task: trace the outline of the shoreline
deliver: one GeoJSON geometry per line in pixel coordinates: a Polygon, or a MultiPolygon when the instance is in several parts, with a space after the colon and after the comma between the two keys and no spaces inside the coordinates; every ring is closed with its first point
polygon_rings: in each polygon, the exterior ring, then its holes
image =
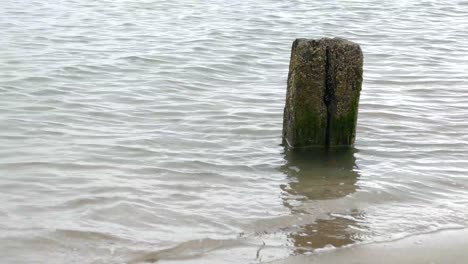
{"type": "Polygon", "coordinates": [[[383,242],[357,245],[331,250],[324,250],[311,255],[294,256],[281,260],[269,262],[271,264],[295,264],[312,263],[317,264],[332,263],[337,264],[341,263],[352,264],[390,263],[427,264],[449,263],[454,264],[461,264],[468,263],[468,228],[463,229],[456,229],[444,230],[431,233],[416,235],[388,242],[383,242]]]}

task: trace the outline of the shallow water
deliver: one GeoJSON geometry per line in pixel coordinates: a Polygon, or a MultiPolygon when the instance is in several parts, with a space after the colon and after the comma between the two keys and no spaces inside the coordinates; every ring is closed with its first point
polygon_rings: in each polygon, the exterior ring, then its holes
{"type": "Polygon", "coordinates": [[[311,254],[319,248],[389,240],[449,228],[468,227],[468,45],[468,2],[464,1],[298,1],[243,1],[239,3],[224,1],[22,1],[4,0],[0,9],[0,93],[0,253],[0,261],[6,263],[133,263],[157,261],[161,263],[257,263],[281,259],[291,255],[311,254]],[[297,37],[318,38],[324,36],[340,36],[360,43],[365,56],[365,80],[361,96],[356,145],[352,150],[327,153],[286,154],[280,145],[287,72],[292,41],[297,37]]]}

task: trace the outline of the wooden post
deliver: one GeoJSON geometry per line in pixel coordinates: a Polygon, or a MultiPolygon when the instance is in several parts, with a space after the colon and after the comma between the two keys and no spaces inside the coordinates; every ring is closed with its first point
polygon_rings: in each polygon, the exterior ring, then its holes
{"type": "Polygon", "coordinates": [[[290,148],[299,148],[319,146],[329,147],[334,146],[349,146],[354,143],[358,110],[359,98],[362,84],[363,64],[363,56],[359,45],[340,38],[324,38],[317,40],[297,39],[293,42],[288,77],[286,102],[284,111],[283,128],[283,144],[290,148]]]}

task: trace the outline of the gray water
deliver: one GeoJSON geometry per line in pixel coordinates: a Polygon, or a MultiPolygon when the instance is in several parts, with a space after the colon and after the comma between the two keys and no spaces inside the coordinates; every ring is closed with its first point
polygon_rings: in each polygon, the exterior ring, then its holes
{"type": "Polygon", "coordinates": [[[468,6],[467,1],[369,1],[220,1],[148,1],[133,0],[104,1],[78,0],[23,1],[3,0],[0,9],[0,250],[0,263],[260,263],[347,245],[391,240],[439,230],[468,227],[468,6]],[[353,149],[325,153],[318,151],[301,155],[286,153],[280,144],[288,65],[292,41],[296,38],[319,38],[325,36],[346,38],[361,44],[365,57],[364,82],[361,96],[356,143],[353,149]]]}

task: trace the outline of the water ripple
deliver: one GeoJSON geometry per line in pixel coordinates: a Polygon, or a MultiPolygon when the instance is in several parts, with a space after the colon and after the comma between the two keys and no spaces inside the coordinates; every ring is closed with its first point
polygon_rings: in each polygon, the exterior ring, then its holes
{"type": "Polygon", "coordinates": [[[465,173],[468,167],[468,72],[466,38],[468,6],[467,1],[319,1],[207,1],[22,1],[4,0],[0,12],[0,91],[2,95],[0,106],[0,220],[2,261],[9,263],[47,262],[52,263],[116,263],[199,258],[203,261],[242,263],[273,260],[292,254],[309,253],[328,244],[338,247],[353,243],[380,241],[456,226],[468,227],[468,179],[465,173]],[[352,152],[329,157],[320,153],[307,158],[286,155],[280,145],[285,91],[291,43],[297,37],[317,38],[324,36],[340,36],[360,43],[365,55],[365,74],[359,116],[357,142],[352,152]]]}

